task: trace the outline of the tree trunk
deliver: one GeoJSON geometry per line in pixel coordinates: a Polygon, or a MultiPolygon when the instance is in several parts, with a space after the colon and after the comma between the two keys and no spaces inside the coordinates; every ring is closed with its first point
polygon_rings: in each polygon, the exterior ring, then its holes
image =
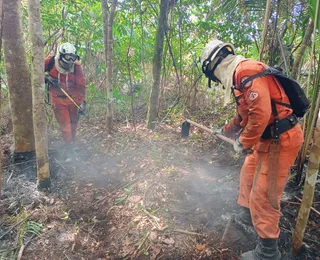
{"type": "MultiPolygon", "coordinates": [[[[0,65],[2,61],[2,45],[3,29],[3,0],[0,0],[0,65]]],[[[2,75],[0,78],[0,120],[1,118],[1,112],[2,96],[2,75]]],[[[1,119],[0,121],[1,123],[1,119]]]]}
{"type": "Polygon", "coordinates": [[[267,0],[266,7],[264,22],[263,32],[262,35],[260,51],[259,56],[259,60],[262,61],[263,57],[264,47],[268,30],[268,26],[269,20],[271,9],[271,0],[267,0]]]}
{"type": "MultiPolygon", "coordinates": [[[[2,24],[3,18],[3,0],[0,0],[0,64],[2,61],[2,36],[3,22],[2,24]]],[[[0,141],[0,200],[2,196],[2,183],[3,179],[2,166],[3,154],[2,149],[2,145],[0,141]]],[[[2,95],[1,91],[2,81],[2,77],[0,77],[0,124],[1,122],[2,115],[1,106],[1,101],[2,95]]]]}
{"type": "Polygon", "coordinates": [[[147,127],[150,129],[154,129],[156,126],[157,117],[158,103],[160,87],[160,79],[162,64],[162,58],[164,38],[165,33],[167,24],[167,20],[169,8],[169,0],[161,0],[160,7],[160,13],[158,21],[156,36],[156,40],[154,52],[153,63],[153,85],[150,93],[147,120],[147,127]]]}
{"type": "Polygon", "coordinates": [[[28,3],[29,27],[31,42],[32,66],[32,83],[33,105],[33,121],[36,152],[37,164],[37,170],[38,188],[45,188],[49,186],[50,182],[50,178],[48,156],[48,147],[47,128],[45,108],[44,98],[45,94],[44,92],[45,88],[44,75],[44,43],[42,27],[40,15],[40,0],[29,0],[28,3]]]}
{"type": "Polygon", "coordinates": [[[107,81],[106,85],[107,95],[107,128],[110,133],[113,128],[113,71],[112,61],[113,41],[113,37],[112,28],[117,4],[118,0],[113,0],[110,9],[110,13],[108,6],[108,0],[102,0],[103,23],[104,31],[105,59],[107,71],[106,72],[106,77],[107,81]]]}
{"type": "Polygon", "coordinates": [[[298,77],[299,71],[301,67],[302,58],[310,42],[314,26],[314,23],[312,19],[310,19],[310,21],[306,30],[301,46],[294,62],[291,75],[293,79],[297,79],[298,77]]]}
{"type": "Polygon", "coordinates": [[[21,155],[25,153],[34,151],[34,139],[32,113],[32,95],[31,82],[26,57],[21,20],[21,15],[20,0],[3,0],[3,40],[6,72],[8,81],[9,91],[9,98],[13,124],[14,150],[14,155],[21,155]]]}
{"type": "MultiPolygon", "coordinates": [[[[108,34],[108,23],[109,15],[108,4],[108,0],[101,0],[102,11],[103,19],[103,29],[104,45],[104,49],[105,63],[107,69],[108,63],[107,65],[108,55],[108,34]]],[[[107,88],[107,84],[103,84],[104,85],[104,89],[106,92],[107,88]]],[[[106,72],[106,79],[107,77],[107,70],[106,72]]]]}
{"type": "Polygon", "coordinates": [[[293,249],[295,254],[298,254],[301,248],[305,230],[308,220],[314,197],[314,193],[320,162],[320,114],[318,114],[317,122],[314,134],[314,142],[310,152],[310,154],[306,176],[306,180],[304,186],[303,196],[302,200],[297,219],[296,227],[293,236],[293,249]]]}

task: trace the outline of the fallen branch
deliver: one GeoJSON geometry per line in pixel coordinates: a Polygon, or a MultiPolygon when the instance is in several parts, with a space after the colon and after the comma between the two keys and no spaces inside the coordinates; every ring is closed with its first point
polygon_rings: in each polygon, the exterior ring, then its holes
{"type": "Polygon", "coordinates": [[[135,251],[133,255],[136,256],[136,255],[139,251],[143,245],[144,245],[150,234],[150,232],[148,232],[148,233],[141,243],[140,243],[138,247],[135,251]]]}
{"type": "Polygon", "coordinates": [[[17,258],[17,260],[21,260],[22,256],[24,250],[32,240],[32,239],[36,237],[35,233],[25,244],[26,245],[22,244],[22,246],[20,248],[17,258]]]}
{"type": "Polygon", "coordinates": [[[189,235],[200,236],[205,236],[199,233],[189,231],[180,229],[174,229],[173,232],[176,232],[189,235]]]}
{"type": "Polygon", "coordinates": [[[226,236],[231,225],[232,220],[231,216],[230,219],[228,221],[222,237],[220,242],[220,246],[221,248],[226,238],[226,236]]]}
{"type": "Polygon", "coordinates": [[[33,213],[30,214],[26,217],[23,219],[19,221],[13,225],[4,233],[0,236],[0,240],[10,232],[17,226],[21,224],[27,220],[33,213]]]}
{"type": "Polygon", "coordinates": [[[143,209],[141,210],[151,218],[156,221],[158,222],[161,220],[159,218],[149,213],[146,209],[143,209]]]}
{"type": "MultiPolygon", "coordinates": [[[[311,209],[313,211],[320,216],[320,212],[314,208],[312,206],[311,209]]],[[[301,202],[302,202],[302,200],[296,196],[293,197],[295,198],[301,202]]]]}
{"type": "Polygon", "coordinates": [[[295,202],[284,200],[280,200],[280,202],[289,204],[300,205],[300,203],[299,202],[295,202]]]}

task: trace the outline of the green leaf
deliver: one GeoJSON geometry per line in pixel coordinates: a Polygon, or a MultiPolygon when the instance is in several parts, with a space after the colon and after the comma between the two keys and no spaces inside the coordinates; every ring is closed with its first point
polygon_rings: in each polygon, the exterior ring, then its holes
{"type": "MultiPolygon", "coordinates": [[[[309,0],[309,9],[313,20],[315,21],[316,17],[315,17],[316,15],[316,11],[315,13],[316,9],[317,3],[318,0],[309,0]]],[[[320,29],[320,16],[319,11],[318,11],[317,24],[317,29],[320,29]]]]}

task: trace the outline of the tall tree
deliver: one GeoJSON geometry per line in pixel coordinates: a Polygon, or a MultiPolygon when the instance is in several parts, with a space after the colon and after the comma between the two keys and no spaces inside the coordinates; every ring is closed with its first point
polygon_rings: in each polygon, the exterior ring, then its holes
{"type": "Polygon", "coordinates": [[[5,61],[6,72],[8,81],[9,91],[9,98],[11,110],[13,126],[14,148],[14,154],[16,157],[34,151],[34,139],[32,113],[32,97],[31,82],[26,57],[21,20],[21,0],[3,0],[3,42],[5,61]]]}
{"type": "Polygon", "coordinates": [[[160,5],[160,12],[158,20],[158,24],[156,34],[156,40],[154,49],[153,64],[153,83],[150,94],[149,101],[147,120],[147,127],[150,129],[154,129],[156,126],[158,106],[159,95],[160,89],[160,78],[161,74],[162,62],[163,46],[165,33],[167,26],[168,15],[169,7],[169,0],[161,0],[160,5]]]}
{"type": "MultiPolygon", "coordinates": [[[[3,22],[2,24],[3,18],[3,0],[0,0],[0,64],[2,60],[2,36],[3,22]]],[[[0,141],[0,198],[1,200],[2,192],[2,182],[3,178],[2,169],[2,162],[3,158],[2,145],[0,141]]],[[[1,98],[2,92],[1,94],[2,81],[2,77],[0,77],[0,123],[1,121],[2,116],[1,105],[1,98]]]]}
{"type": "Polygon", "coordinates": [[[50,182],[50,178],[48,156],[48,147],[47,128],[45,108],[44,98],[45,94],[44,92],[45,86],[44,78],[43,74],[44,70],[44,42],[41,19],[40,16],[40,0],[29,0],[28,3],[29,27],[31,42],[32,66],[32,83],[33,105],[33,119],[35,143],[36,150],[37,166],[38,188],[45,188],[49,186],[50,182]]]}
{"type": "Polygon", "coordinates": [[[302,60],[303,54],[304,56],[305,51],[310,44],[311,42],[311,36],[313,31],[314,25],[314,23],[312,19],[310,19],[308,26],[299,50],[294,62],[293,65],[291,74],[292,78],[297,79],[298,77],[299,71],[301,66],[302,60]]]}
{"type": "Polygon", "coordinates": [[[263,55],[266,39],[267,34],[268,30],[269,19],[271,11],[271,0],[267,0],[266,5],[265,16],[264,21],[264,25],[262,35],[260,50],[259,55],[259,60],[262,61],[263,57],[263,55]]]}
{"type": "Polygon", "coordinates": [[[112,62],[113,44],[113,35],[112,30],[116,8],[118,0],[113,0],[110,7],[110,12],[108,5],[108,0],[102,0],[103,25],[104,29],[105,59],[107,71],[106,73],[107,83],[107,128],[109,132],[113,130],[113,66],[112,62]]]}
{"type": "MultiPolygon", "coordinates": [[[[293,236],[293,248],[296,255],[301,249],[304,236],[305,229],[307,225],[308,220],[314,197],[314,193],[318,174],[319,170],[320,160],[320,114],[318,114],[317,122],[314,134],[314,142],[311,149],[310,154],[307,170],[306,176],[306,180],[304,186],[303,196],[297,219],[296,227],[293,236]]],[[[320,75],[319,71],[317,75],[320,75]]]]}

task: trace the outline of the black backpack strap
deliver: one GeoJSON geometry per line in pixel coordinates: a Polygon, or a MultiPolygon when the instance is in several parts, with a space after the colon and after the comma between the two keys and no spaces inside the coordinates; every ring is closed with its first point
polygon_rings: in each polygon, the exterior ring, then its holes
{"type": "Polygon", "coordinates": [[[50,72],[54,65],[55,59],[54,61],[55,57],[56,56],[52,56],[50,59],[49,64],[48,62],[48,67],[47,72],[50,72]]]}
{"type": "Polygon", "coordinates": [[[292,106],[289,104],[281,102],[276,101],[272,101],[276,104],[281,105],[286,107],[292,109],[292,106]]]}
{"type": "Polygon", "coordinates": [[[239,100],[240,99],[236,96],[235,92],[235,88],[233,87],[232,86],[231,90],[237,105],[238,107],[240,105],[239,100]]]}
{"type": "Polygon", "coordinates": [[[258,73],[252,76],[247,78],[242,82],[241,82],[240,86],[240,90],[242,90],[246,84],[255,79],[262,76],[269,75],[271,74],[271,71],[268,69],[265,70],[265,71],[258,73]]]}

